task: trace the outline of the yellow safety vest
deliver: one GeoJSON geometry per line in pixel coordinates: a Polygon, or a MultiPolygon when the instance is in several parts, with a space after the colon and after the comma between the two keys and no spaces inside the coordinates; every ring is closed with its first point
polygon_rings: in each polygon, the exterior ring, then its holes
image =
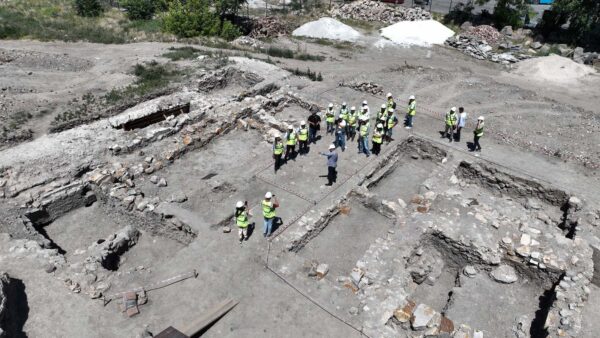
{"type": "Polygon", "coordinates": [[[348,119],[348,124],[351,126],[356,126],[357,122],[358,116],[356,112],[352,113],[350,113],[348,119]]]}
{"type": "Polygon", "coordinates": [[[367,124],[362,124],[360,128],[360,136],[362,136],[363,137],[368,135],[369,123],[365,123],[367,124]]]}
{"type": "Polygon", "coordinates": [[[378,114],[377,119],[383,121],[387,120],[387,110],[381,110],[378,114]]]}
{"type": "Polygon", "coordinates": [[[247,228],[249,224],[247,211],[243,211],[237,215],[236,218],[236,223],[238,227],[243,228],[247,228]]]}
{"type": "Polygon", "coordinates": [[[453,114],[450,112],[449,111],[446,115],[446,125],[451,126],[455,125],[457,121],[457,116],[455,113],[453,114]]]}
{"type": "Polygon", "coordinates": [[[269,219],[273,218],[276,216],[275,209],[273,206],[273,204],[271,201],[263,200],[262,203],[263,214],[264,218],[269,219]]]}
{"type": "Polygon", "coordinates": [[[388,99],[387,103],[387,107],[386,111],[388,111],[392,108],[394,107],[394,103],[393,99],[388,99]]]}
{"type": "Polygon", "coordinates": [[[376,143],[381,144],[382,142],[382,131],[378,129],[374,132],[373,137],[373,143],[376,143]]]}
{"type": "Polygon", "coordinates": [[[292,131],[293,132],[288,133],[287,140],[287,145],[292,145],[292,146],[296,144],[296,133],[292,131]]]}
{"type": "Polygon", "coordinates": [[[277,142],[274,147],[273,151],[274,155],[281,155],[283,153],[284,147],[282,142],[277,142]]]}
{"type": "Polygon", "coordinates": [[[479,127],[474,130],[474,134],[478,137],[484,136],[483,135],[484,125],[482,124],[480,124],[479,127]]]}
{"type": "Polygon", "coordinates": [[[331,110],[327,109],[326,114],[326,122],[331,123],[333,123],[335,119],[335,115],[333,111],[334,110],[331,110]]]}
{"type": "Polygon", "coordinates": [[[308,139],[308,129],[306,128],[300,128],[298,138],[301,141],[307,141],[308,139]]]}
{"type": "Polygon", "coordinates": [[[389,116],[387,120],[387,127],[388,129],[392,129],[396,122],[396,119],[394,115],[393,114],[389,116]]]}
{"type": "Polygon", "coordinates": [[[410,116],[414,116],[416,113],[416,100],[414,100],[409,104],[408,109],[408,113],[410,116]]]}

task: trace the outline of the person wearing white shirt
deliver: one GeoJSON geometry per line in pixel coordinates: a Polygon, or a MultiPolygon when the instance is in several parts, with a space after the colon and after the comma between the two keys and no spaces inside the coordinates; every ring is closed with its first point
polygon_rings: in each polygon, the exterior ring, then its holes
{"type": "Polygon", "coordinates": [[[464,110],[464,108],[463,107],[459,107],[459,114],[458,118],[457,131],[455,136],[457,142],[460,142],[461,134],[461,130],[466,126],[467,114],[464,110]]]}

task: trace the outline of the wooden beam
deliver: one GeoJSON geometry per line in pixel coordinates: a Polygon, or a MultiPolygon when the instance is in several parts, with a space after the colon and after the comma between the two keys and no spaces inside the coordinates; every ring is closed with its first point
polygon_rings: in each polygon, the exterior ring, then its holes
{"type": "Polygon", "coordinates": [[[203,330],[223,316],[232,309],[239,303],[231,299],[227,299],[222,302],[216,305],[212,308],[208,310],[204,313],[198,318],[194,320],[189,323],[180,331],[184,334],[188,336],[192,337],[203,330]]]}

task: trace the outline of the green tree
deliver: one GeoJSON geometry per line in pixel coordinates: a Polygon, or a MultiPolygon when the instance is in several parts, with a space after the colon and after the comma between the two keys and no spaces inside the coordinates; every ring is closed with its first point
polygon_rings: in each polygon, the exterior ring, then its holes
{"type": "Polygon", "coordinates": [[[215,0],[214,3],[215,10],[223,20],[226,17],[236,16],[240,9],[242,5],[246,3],[246,0],[215,0]]]}
{"type": "Polygon", "coordinates": [[[578,44],[590,47],[600,47],[600,1],[596,0],[556,0],[553,4],[551,14],[544,17],[542,25],[548,30],[557,30],[565,23],[569,23],[568,28],[569,36],[572,43],[578,44]]]}
{"type": "Polygon", "coordinates": [[[74,6],[75,10],[78,15],[86,17],[96,17],[101,15],[104,10],[102,5],[99,0],[74,0],[74,6]]]}
{"type": "MultiPolygon", "coordinates": [[[[492,15],[495,25],[500,28],[507,26],[511,26],[514,28],[523,26],[523,21],[530,9],[528,0],[498,0],[494,8],[494,12],[492,15]]],[[[476,2],[481,5],[490,1],[488,0],[477,0],[476,2]]]]}
{"type": "Polygon", "coordinates": [[[209,36],[220,36],[230,41],[240,35],[239,28],[227,20],[221,19],[218,14],[213,11],[211,7],[211,1],[207,0],[175,0],[169,3],[169,8],[162,18],[162,24],[163,30],[174,34],[180,37],[209,36]]]}
{"type": "Polygon", "coordinates": [[[122,7],[127,10],[127,17],[131,20],[148,20],[152,18],[157,8],[155,0],[127,0],[122,3],[122,7]]]}

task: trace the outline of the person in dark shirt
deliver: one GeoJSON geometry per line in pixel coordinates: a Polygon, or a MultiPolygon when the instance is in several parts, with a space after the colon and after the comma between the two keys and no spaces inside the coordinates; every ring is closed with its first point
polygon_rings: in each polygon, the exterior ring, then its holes
{"type": "Polygon", "coordinates": [[[309,143],[316,143],[317,134],[320,129],[321,117],[317,114],[316,110],[315,112],[314,110],[308,118],[309,132],[309,143]]]}

